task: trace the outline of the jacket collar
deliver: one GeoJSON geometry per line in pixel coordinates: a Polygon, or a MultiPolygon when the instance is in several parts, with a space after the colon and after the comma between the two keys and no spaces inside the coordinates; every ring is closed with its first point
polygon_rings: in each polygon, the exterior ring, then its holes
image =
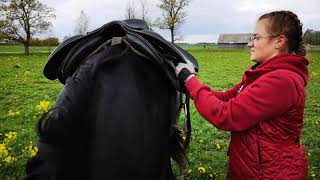
{"type": "Polygon", "coordinates": [[[287,53],[285,54],[281,54],[273,57],[261,64],[258,63],[252,66],[252,67],[245,71],[244,75],[244,79],[247,85],[248,84],[249,84],[256,79],[264,74],[269,73],[267,72],[273,71],[279,69],[285,69],[290,70],[298,74],[303,78],[305,86],[306,84],[307,86],[308,76],[308,71],[307,67],[309,63],[307,59],[306,60],[303,56],[287,53]]]}

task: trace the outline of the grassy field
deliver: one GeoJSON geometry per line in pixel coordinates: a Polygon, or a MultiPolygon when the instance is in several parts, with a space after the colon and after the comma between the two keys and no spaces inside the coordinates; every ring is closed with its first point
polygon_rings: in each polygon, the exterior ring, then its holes
{"type": "MultiPolygon", "coordinates": [[[[4,54],[5,53],[12,54],[10,53],[16,54],[20,53],[24,53],[24,47],[21,45],[0,45],[0,53],[4,54]]],[[[47,53],[52,51],[55,47],[56,46],[30,46],[30,53],[47,53]]]]}
{"type": "MultiPolygon", "coordinates": [[[[42,74],[42,70],[47,58],[48,54],[33,54],[30,56],[25,56],[21,54],[3,54],[1,52],[16,51],[24,50],[16,46],[8,47],[4,50],[1,45],[0,48],[0,179],[20,179],[24,176],[26,160],[35,153],[36,132],[35,129],[37,121],[47,106],[44,102],[50,102],[49,107],[52,107],[58,95],[60,90],[63,86],[57,81],[50,81],[44,78],[42,74]]],[[[215,128],[204,120],[196,111],[192,103],[191,115],[192,119],[193,130],[191,146],[188,154],[189,162],[186,171],[190,176],[190,179],[207,179],[211,177],[216,177],[216,179],[224,179],[226,173],[227,161],[227,157],[226,153],[229,141],[229,133],[220,131],[215,128]],[[199,173],[198,168],[205,169],[205,173],[199,173]]],[[[198,76],[202,82],[206,83],[216,90],[225,90],[231,87],[235,84],[240,81],[243,71],[252,64],[249,60],[249,52],[246,50],[224,50],[213,47],[206,49],[199,47],[193,47],[187,50],[192,53],[197,59],[200,65],[200,72],[198,76]]],[[[302,143],[307,151],[309,163],[309,175],[308,179],[318,179],[320,175],[320,74],[320,50],[310,50],[308,57],[310,64],[310,79],[307,91],[307,99],[305,111],[305,125],[303,130],[302,143]]]]}

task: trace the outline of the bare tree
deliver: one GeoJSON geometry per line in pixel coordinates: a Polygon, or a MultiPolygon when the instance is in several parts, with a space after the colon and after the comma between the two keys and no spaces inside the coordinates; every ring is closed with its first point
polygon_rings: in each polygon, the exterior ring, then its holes
{"type": "Polygon", "coordinates": [[[129,1],[128,1],[126,10],[125,19],[143,19],[141,20],[149,21],[150,18],[148,17],[149,5],[148,0],[131,0],[129,1]]]}
{"type": "Polygon", "coordinates": [[[51,25],[50,19],[55,18],[54,9],[48,7],[37,0],[5,0],[7,1],[2,0],[0,3],[0,34],[2,39],[6,40],[19,42],[23,44],[25,49],[25,54],[29,56],[29,51],[30,41],[35,34],[41,34],[48,30],[51,25]]]}
{"type": "Polygon", "coordinates": [[[88,22],[89,24],[88,16],[86,14],[83,10],[81,10],[80,15],[77,19],[76,22],[76,24],[74,32],[77,35],[85,35],[87,33],[88,29],[88,22]]]}
{"type": "Polygon", "coordinates": [[[161,2],[159,6],[159,7],[162,11],[162,19],[159,19],[159,25],[160,29],[169,29],[171,34],[171,42],[174,43],[175,39],[175,37],[179,34],[177,33],[179,28],[184,22],[187,15],[185,11],[184,12],[184,8],[188,6],[190,2],[190,0],[160,0],[161,2]]]}
{"type": "Polygon", "coordinates": [[[137,13],[136,10],[137,9],[136,4],[134,0],[132,1],[130,0],[127,4],[126,10],[125,19],[135,19],[139,18],[137,13]]]}
{"type": "Polygon", "coordinates": [[[125,19],[141,19],[145,21],[147,21],[146,22],[150,28],[156,27],[156,22],[152,20],[152,19],[149,15],[149,10],[151,6],[150,4],[150,0],[129,0],[127,4],[126,12],[124,18],[125,19]]]}
{"type": "Polygon", "coordinates": [[[147,21],[148,19],[148,4],[147,2],[149,1],[145,0],[139,0],[140,4],[141,11],[140,9],[141,13],[141,19],[147,21]]]}

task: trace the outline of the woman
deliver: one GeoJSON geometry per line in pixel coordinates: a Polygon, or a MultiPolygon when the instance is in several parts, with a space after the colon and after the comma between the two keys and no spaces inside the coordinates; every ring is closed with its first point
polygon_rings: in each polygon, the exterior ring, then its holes
{"type": "Polygon", "coordinates": [[[207,85],[202,85],[194,75],[194,67],[189,63],[181,63],[177,65],[176,72],[180,80],[184,82],[186,87],[192,98],[199,113],[218,129],[231,132],[231,139],[228,152],[229,158],[227,179],[306,179],[308,168],[307,159],[303,146],[299,144],[303,125],[303,117],[306,94],[305,90],[308,79],[308,61],[304,58],[305,54],[302,37],[302,25],[296,15],[289,11],[276,11],[262,15],[257,21],[253,34],[247,46],[251,49],[250,59],[257,63],[244,72],[242,82],[225,92],[212,91],[207,85]]]}

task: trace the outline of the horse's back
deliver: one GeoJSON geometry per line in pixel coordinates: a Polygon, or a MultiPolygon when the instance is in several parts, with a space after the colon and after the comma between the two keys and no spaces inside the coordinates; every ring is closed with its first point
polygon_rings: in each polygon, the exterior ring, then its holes
{"type": "Polygon", "coordinates": [[[30,171],[28,179],[38,179],[53,179],[170,179],[172,174],[170,165],[169,142],[170,121],[176,117],[176,91],[158,66],[147,59],[141,58],[120,45],[111,47],[89,57],[80,67],[74,75],[68,78],[66,85],[62,91],[51,114],[42,127],[40,135],[39,154],[29,161],[27,171],[30,171]]]}

